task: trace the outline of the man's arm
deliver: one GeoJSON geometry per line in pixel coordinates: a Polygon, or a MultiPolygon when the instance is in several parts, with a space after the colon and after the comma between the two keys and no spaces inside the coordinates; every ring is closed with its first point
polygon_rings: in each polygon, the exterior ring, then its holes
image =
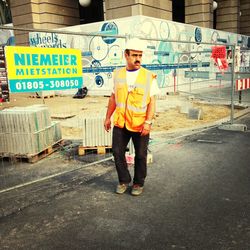
{"type": "Polygon", "coordinates": [[[113,113],[115,110],[116,106],[115,97],[114,93],[112,93],[109,99],[108,106],[106,114],[106,118],[104,122],[104,127],[107,132],[110,130],[111,126],[111,117],[113,113]]]}
{"type": "Polygon", "coordinates": [[[146,120],[144,124],[143,123],[143,128],[141,133],[142,137],[144,135],[150,134],[149,133],[151,129],[152,124],[149,123],[152,122],[152,121],[154,117],[156,106],[156,100],[155,96],[151,96],[150,99],[150,103],[148,105],[146,115],[146,120]]]}

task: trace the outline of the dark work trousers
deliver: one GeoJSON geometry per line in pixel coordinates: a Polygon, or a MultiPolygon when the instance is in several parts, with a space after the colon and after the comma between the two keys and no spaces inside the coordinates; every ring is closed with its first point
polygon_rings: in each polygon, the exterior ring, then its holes
{"type": "Polygon", "coordinates": [[[131,182],[131,178],[126,161],[125,154],[128,143],[131,137],[133,142],[135,150],[135,155],[134,174],[133,183],[142,186],[144,185],[144,181],[146,177],[147,173],[147,151],[149,139],[149,135],[141,136],[141,132],[132,132],[128,130],[124,127],[125,128],[121,128],[114,126],[113,131],[112,148],[117,172],[119,181],[119,183],[123,184],[127,184],[131,182]]]}

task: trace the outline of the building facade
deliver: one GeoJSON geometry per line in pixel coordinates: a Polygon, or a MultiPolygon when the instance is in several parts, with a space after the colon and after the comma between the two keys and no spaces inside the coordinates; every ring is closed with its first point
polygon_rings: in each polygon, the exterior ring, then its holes
{"type": "MultiPolygon", "coordinates": [[[[246,35],[250,36],[250,4],[249,0],[186,0],[178,0],[178,5],[179,6],[175,7],[177,0],[125,0],[121,1],[113,0],[92,0],[88,6],[81,6],[78,0],[8,0],[12,16],[12,22],[15,27],[51,29],[93,22],[137,15],[141,15],[169,20],[180,21],[193,25],[227,31],[246,35]],[[178,17],[179,12],[181,16],[178,17]]],[[[28,43],[28,37],[26,32],[15,32],[16,43],[21,45],[28,43]]],[[[82,0],[80,2],[87,2],[82,0]]],[[[6,0],[0,0],[5,2],[6,0]]]]}

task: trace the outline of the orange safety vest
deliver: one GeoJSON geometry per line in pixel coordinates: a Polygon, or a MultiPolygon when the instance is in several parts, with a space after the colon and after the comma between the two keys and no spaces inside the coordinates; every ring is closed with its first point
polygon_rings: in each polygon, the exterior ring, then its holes
{"type": "Polygon", "coordinates": [[[154,74],[146,69],[141,67],[136,80],[131,91],[128,93],[128,85],[126,81],[126,68],[124,67],[119,69],[115,70],[114,75],[114,91],[115,95],[116,107],[114,115],[114,125],[123,128],[125,125],[128,130],[135,132],[140,132],[144,123],[146,119],[146,115],[147,107],[150,101],[150,90],[152,83],[152,81],[155,76],[154,74]]]}

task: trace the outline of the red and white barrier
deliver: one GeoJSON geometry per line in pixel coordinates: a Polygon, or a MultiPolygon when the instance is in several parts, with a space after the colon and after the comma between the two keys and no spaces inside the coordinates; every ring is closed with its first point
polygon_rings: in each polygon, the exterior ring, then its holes
{"type": "Polygon", "coordinates": [[[250,88],[250,78],[245,78],[247,79],[237,79],[236,82],[236,91],[238,91],[248,89],[250,88]]]}

